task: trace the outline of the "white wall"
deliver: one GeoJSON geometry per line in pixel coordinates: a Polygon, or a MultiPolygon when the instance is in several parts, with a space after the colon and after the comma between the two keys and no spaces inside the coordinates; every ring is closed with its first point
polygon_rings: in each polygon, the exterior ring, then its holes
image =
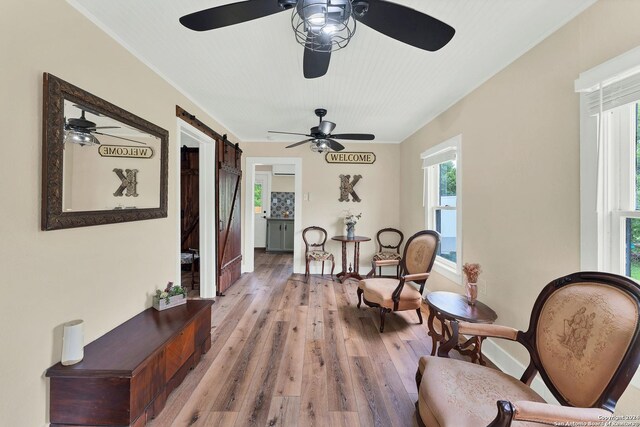
{"type": "Polygon", "coordinates": [[[79,318],[85,320],[85,342],[90,342],[151,305],[151,293],[175,278],[176,235],[175,182],[176,104],[181,105],[221,133],[228,132],[64,1],[4,0],[0,8],[0,52],[3,59],[0,68],[0,126],[3,136],[0,184],[0,265],[5,303],[0,311],[2,351],[0,357],[0,425],[22,427],[43,426],[48,420],[48,386],[43,374],[47,368],[60,360],[62,323],[79,318]],[[169,131],[169,218],[45,232],[40,231],[41,167],[42,75],[45,70],[169,131]]]}
{"type": "MultiPolygon", "coordinates": [[[[640,13],[640,2],[633,0],[601,0],[460,101],[401,144],[401,225],[407,236],[423,227],[421,152],[457,134],[462,134],[463,208],[463,262],[479,262],[482,266],[480,288],[487,292],[478,296],[499,314],[498,323],[526,330],[532,305],[540,290],[553,279],[580,269],[579,136],[579,96],[575,93],[573,84],[579,73],[639,45],[640,29],[636,21],[640,13]]],[[[637,414],[640,407],[640,390],[631,386],[617,407],[620,413],[637,414]]],[[[436,274],[428,282],[428,289],[462,292],[463,288],[436,274]]],[[[495,341],[522,364],[528,364],[527,352],[520,345],[495,341]]]]}
{"type": "MultiPolygon", "coordinates": [[[[400,185],[399,162],[400,146],[396,144],[371,144],[345,143],[346,151],[373,151],[378,160],[372,165],[327,164],[323,155],[312,152],[305,146],[292,149],[283,148],[289,143],[261,142],[257,143],[242,143],[243,159],[250,157],[302,157],[302,193],[309,195],[309,200],[302,200],[302,229],[312,225],[321,226],[327,230],[329,237],[327,248],[336,257],[337,265],[335,273],[340,272],[341,254],[341,246],[339,242],[331,241],[330,236],[347,234],[342,216],[348,208],[355,214],[362,212],[363,216],[356,228],[356,234],[371,237],[372,241],[361,244],[360,270],[364,273],[369,272],[371,258],[375,252],[374,237],[378,230],[385,227],[398,227],[400,216],[400,198],[398,190],[400,185]],[[340,192],[339,174],[362,175],[362,179],[356,186],[356,191],[363,202],[339,202],[340,192]]],[[[313,263],[312,268],[320,272],[318,263],[313,263]]],[[[304,264],[300,264],[297,271],[304,271],[304,264]]],[[[294,237],[302,241],[301,234],[294,237]]],[[[353,250],[353,245],[349,245],[349,250],[353,250]]],[[[244,208],[242,221],[244,225],[244,208]]]]}

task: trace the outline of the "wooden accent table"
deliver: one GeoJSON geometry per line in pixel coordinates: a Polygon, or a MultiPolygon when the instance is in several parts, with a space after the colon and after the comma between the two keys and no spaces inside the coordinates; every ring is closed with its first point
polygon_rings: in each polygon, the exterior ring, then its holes
{"type": "Polygon", "coordinates": [[[46,370],[46,376],[50,378],[50,419],[52,427],[83,426],[141,427],[161,411],[170,392],[179,385],[188,373],[198,362],[211,345],[211,300],[189,300],[186,304],[161,311],[149,308],[87,345],[84,350],[84,360],[68,367],[59,363],[46,370]]]}
{"type": "MultiPolygon", "coordinates": [[[[439,342],[440,346],[452,338],[452,333],[450,328],[446,321],[459,320],[474,323],[492,323],[497,319],[497,315],[491,308],[479,301],[473,306],[468,304],[465,296],[455,293],[449,292],[437,291],[428,294],[426,300],[429,310],[428,326],[429,330],[428,334],[432,337],[432,356],[436,355],[436,348],[439,342]],[[440,323],[441,329],[441,333],[437,332],[434,327],[434,321],[436,318],[440,323]]],[[[483,337],[473,336],[461,344],[456,345],[454,348],[461,354],[470,356],[473,364],[477,359],[479,364],[486,365],[481,352],[483,337]]]]}
{"type": "Polygon", "coordinates": [[[371,241],[371,238],[362,236],[355,236],[351,239],[344,235],[334,236],[330,239],[337,241],[340,241],[342,245],[342,271],[335,276],[343,283],[350,278],[354,278],[358,280],[362,280],[362,277],[358,274],[359,268],[359,246],[361,242],[371,241]],[[354,243],[354,253],[353,270],[351,267],[351,263],[347,271],[347,243],[354,243]]]}

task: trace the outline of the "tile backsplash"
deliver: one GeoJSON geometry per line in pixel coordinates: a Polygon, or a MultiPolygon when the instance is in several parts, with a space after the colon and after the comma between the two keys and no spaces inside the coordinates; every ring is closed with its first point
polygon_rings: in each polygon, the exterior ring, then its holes
{"type": "Polygon", "coordinates": [[[295,192],[271,192],[270,200],[271,206],[271,218],[280,218],[284,217],[284,213],[288,211],[289,218],[293,218],[295,211],[294,204],[294,200],[295,192]]]}

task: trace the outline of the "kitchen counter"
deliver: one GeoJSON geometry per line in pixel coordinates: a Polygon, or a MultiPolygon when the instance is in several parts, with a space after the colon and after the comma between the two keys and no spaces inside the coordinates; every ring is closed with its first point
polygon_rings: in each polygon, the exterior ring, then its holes
{"type": "Polygon", "coordinates": [[[292,221],[295,219],[291,217],[286,218],[282,217],[270,217],[266,219],[269,221],[270,220],[288,221],[292,221]]]}

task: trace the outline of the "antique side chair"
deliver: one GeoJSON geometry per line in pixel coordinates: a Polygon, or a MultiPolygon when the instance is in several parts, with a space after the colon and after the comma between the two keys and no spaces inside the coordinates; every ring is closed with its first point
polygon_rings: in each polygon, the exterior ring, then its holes
{"type": "Polygon", "coordinates": [[[528,330],[524,332],[505,326],[451,322],[452,338],[439,348],[437,357],[426,356],[420,359],[416,377],[419,393],[416,404],[418,425],[422,427],[504,427],[508,426],[529,427],[545,425],[604,425],[613,412],[617,401],[630,382],[640,363],[640,286],[629,278],[598,272],[579,272],[552,281],[541,292],[534,305],[528,330]],[[530,353],[530,362],[520,380],[494,369],[448,358],[448,351],[456,345],[460,334],[508,339],[522,344],[530,353]],[[561,406],[550,404],[529,387],[537,372],[561,406]]]}
{"type": "Polygon", "coordinates": [[[357,306],[360,307],[363,300],[367,306],[380,308],[380,332],[384,331],[384,322],[386,313],[394,311],[416,310],[421,325],[423,321],[420,310],[424,288],[433,266],[440,242],[440,235],[436,231],[428,230],[423,230],[410,237],[406,244],[400,264],[400,273],[399,278],[368,278],[360,281],[357,292],[359,300],[357,306]]]}
{"type": "Polygon", "coordinates": [[[311,261],[317,261],[322,262],[322,276],[324,276],[324,266],[326,261],[331,261],[332,264],[331,273],[332,280],[335,267],[335,262],[333,254],[325,251],[325,245],[327,238],[327,233],[325,229],[317,226],[311,226],[304,229],[302,233],[303,240],[305,244],[305,277],[307,280],[310,273],[309,269],[311,261]],[[313,236],[313,240],[309,239],[313,236]]]}
{"type": "Polygon", "coordinates": [[[382,277],[382,267],[387,266],[396,266],[396,277],[399,277],[400,271],[400,263],[401,257],[400,252],[400,248],[404,239],[404,235],[400,230],[393,228],[383,228],[377,232],[376,238],[378,245],[378,250],[372,259],[372,269],[367,275],[368,279],[370,277],[376,276],[376,267],[378,271],[377,277],[382,277]]]}

